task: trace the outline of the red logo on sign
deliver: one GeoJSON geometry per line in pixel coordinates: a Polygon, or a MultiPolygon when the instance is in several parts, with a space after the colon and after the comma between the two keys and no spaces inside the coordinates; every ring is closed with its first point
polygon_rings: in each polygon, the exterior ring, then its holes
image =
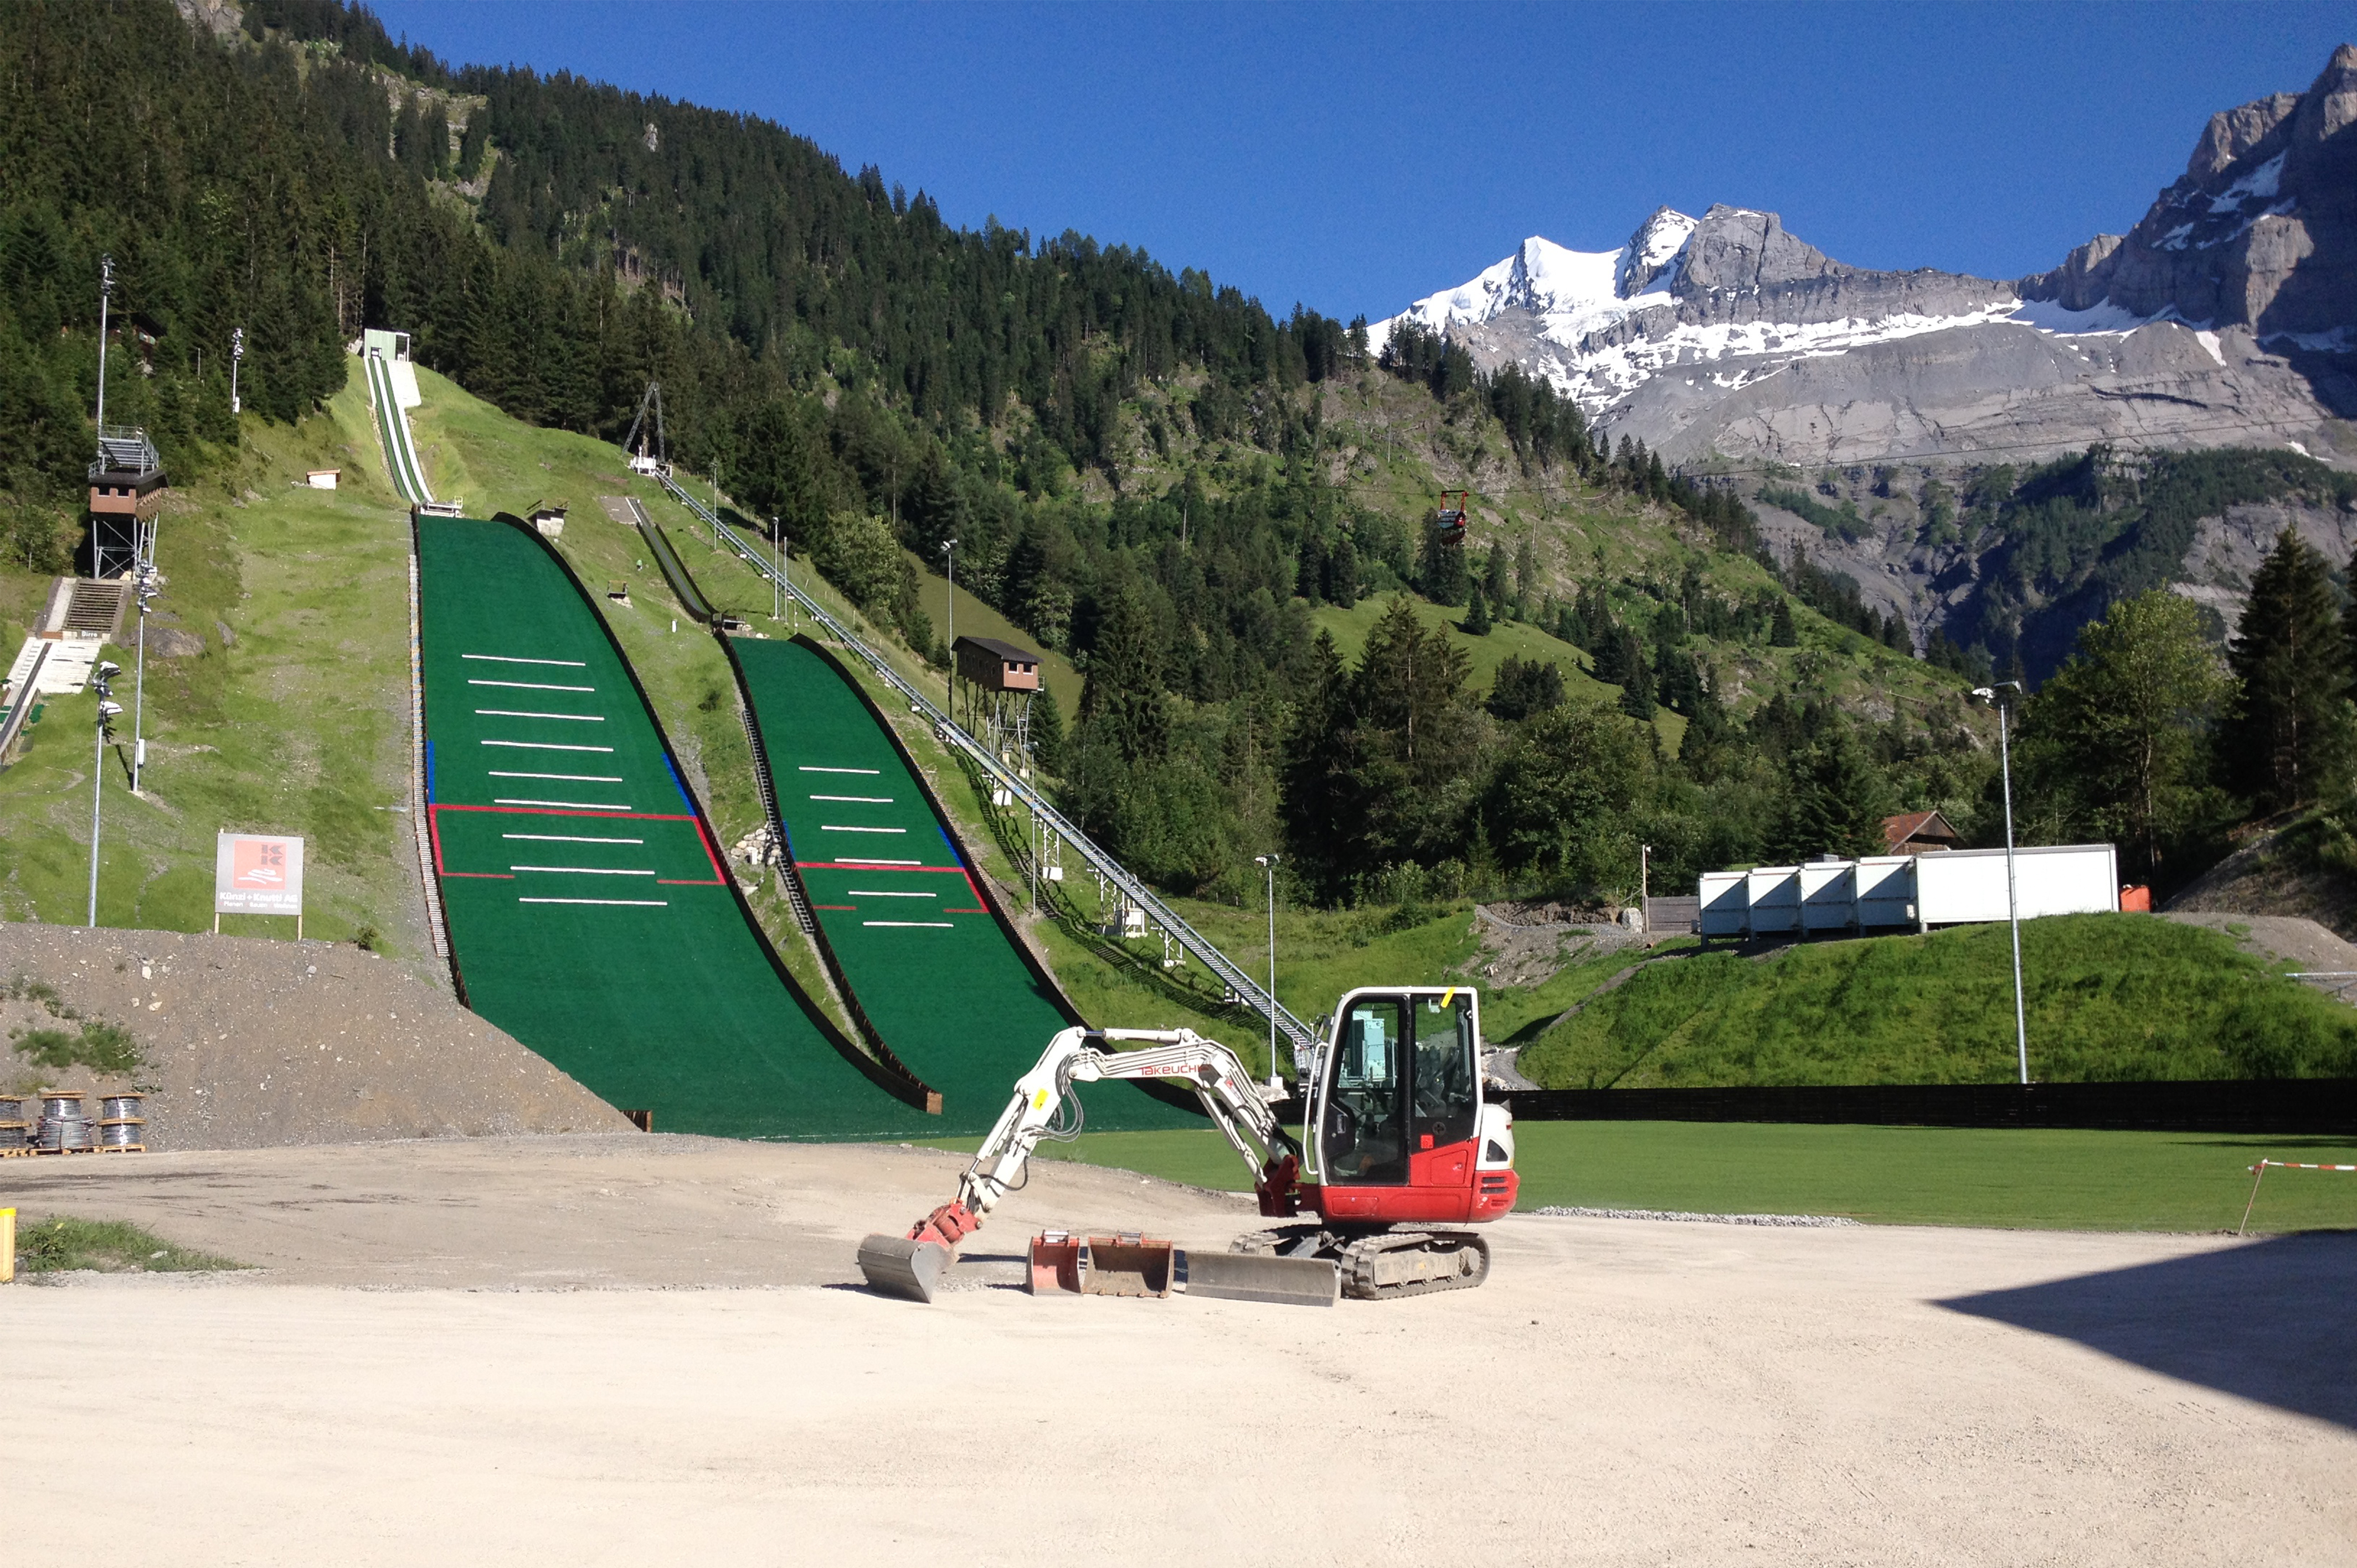
{"type": "Polygon", "coordinates": [[[286,886],[286,845],[282,842],[242,840],[232,845],[231,887],[242,889],[282,890],[286,886]]]}

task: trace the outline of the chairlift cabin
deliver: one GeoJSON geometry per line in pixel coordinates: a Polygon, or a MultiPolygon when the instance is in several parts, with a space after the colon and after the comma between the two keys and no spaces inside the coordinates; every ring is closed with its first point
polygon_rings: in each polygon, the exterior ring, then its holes
{"type": "Polygon", "coordinates": [[[953,716],[958,691],[964,693],[964,727],[980,736],[992,753],[1028,771],[1030,746],[1028,726],[1032,696],[1042,688],[1039,653],[995,639],[961,635],[952,646],[953,716]]]}
{"type": "Polygon", "coordinates": [[[1469,490],[1442,492],[1441,501],[1432,517],[1431,526],[1442,543],[1455,545],[1464,542],[1468,523],[1469,490]]]}

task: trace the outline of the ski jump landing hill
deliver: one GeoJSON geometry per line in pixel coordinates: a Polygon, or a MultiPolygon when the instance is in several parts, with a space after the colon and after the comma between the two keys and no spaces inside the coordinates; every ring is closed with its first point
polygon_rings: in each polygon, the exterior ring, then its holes
{"type": "MultiPolygon", "coordinates": [[[[887,720],[832,655],[808,638],[790,641],[725,638],[769,772],[790,874],[800,880],[830,968],[873,1038],[942,1095],[945,1131],[985,1131],[1005,1107],[1008,1090],[1058,1030],[1083,1021],[1000,909],[942,807],[887,720]]],[[[1084,1104],[1089,1126],[1103,1130],[1200,1125],[1200,1118],[1126,1083],[1092,1089],[1084,1104]]]]}
{"type": "Polygon", "coordinates": [[[416,516],[428,833],[462,1000],[619,1109],[651,1111],[656,1128],[748,1137],[851,1139],[936,1134],[953,1130],[922,1110],[926,1088],[890,1063],[872,1060],[829,1023],[789,976],[746,906],[626,660],[576,579],[545,542],[521,522],[416,516]]]}

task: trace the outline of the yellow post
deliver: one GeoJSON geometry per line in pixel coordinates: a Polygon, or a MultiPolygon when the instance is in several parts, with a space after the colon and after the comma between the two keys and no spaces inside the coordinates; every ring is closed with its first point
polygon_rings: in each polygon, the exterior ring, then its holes
{"type": "Polygon", "coordinates": [[[0,1283],[12,1283],[15,1270],[15,1239],[16,1209],[13,1208],[0,1208],[0,1283]]]}

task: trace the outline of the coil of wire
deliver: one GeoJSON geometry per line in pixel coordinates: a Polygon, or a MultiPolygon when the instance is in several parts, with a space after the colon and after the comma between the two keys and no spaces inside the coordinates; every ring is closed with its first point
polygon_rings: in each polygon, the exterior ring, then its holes
{"type": "Polygon", "coordinates": [[[91,1124],[85,1119],[77,1116],[72,1118],[44,1118],[39,1127],[38,1146],[45,1152],[57,1153],[82,1151],[93,1147],[91,1124]]]}
{"type": "Polygon", "coordinates": [[[98,1147],[109,1148],[144,1147],[145,1119],[134,1117],[103,1120],[96,1123],[98,1147]]]}
{"type": "Polygon", "coordinates": [[[28,1128],[22,1120],[0,1121],[0,1152],[21,1150],[29,1144],[28,1128]]]}
{"type": "Polygon", "coordinates": [[[42,1119],[83,1119],[82,1102],[86,1096],[81,1091],[71,1091],[46,1090],[39,1095],[43,1105],[42,1119]]]}
{"type": "Polygon", "coordinates": [[[99,1120],[103,1122],[120,1120],[141,1118],[144,1114],[144,1095],[136,1092],[102,1094],[100,1098],[101,1105],[99,1120]]]}

